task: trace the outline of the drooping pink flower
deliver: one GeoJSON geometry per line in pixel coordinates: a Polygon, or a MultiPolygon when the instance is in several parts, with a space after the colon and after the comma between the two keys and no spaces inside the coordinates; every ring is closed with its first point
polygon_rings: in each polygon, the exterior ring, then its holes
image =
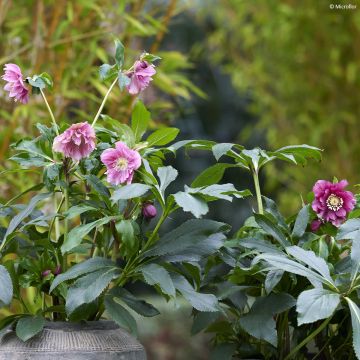
{"type": "Polygon", "coordinates": [[[155,66],[151,64],[146,61],[140,61],[136,61],[133,67],[133,70],[126,73],[126,75],[130,78],[130,82],[127,88],[130,94],[135,95],[139,93],[147,87],[152,80],[152,76],[156,73],[155,66]]]}
{"type": "Polygon", "coordinates": [[[155,206],[151,203],[145,203],[142,208],[142,213],[144,217],[146,220],[150,220],[155,217],[156,217],[157,213],[157,210],[155,206]]]}
{"type": "Polygon", "coordinates": [[[314,184],[313,190],[315,197],[314,201],[312,203],[312,207],[322,221],[329,222],[336,226],[338,226],[345,221],[347,214],[355,207],[356,201],[354,195],[349,191],[343,189],[349,184],[345,179],[337,183],[332,183],[325,180],[319,180],[314,184]]]}
{"type": "Polygon", "coordinates": [[[124,183],[130,184],[132,182],[134,171],[138,169],[141,165],[141,157],[139,153],[135,150],[130,149],[125,143],[121,142],[116,142],[115,148],[107,149],[101,154],[101,161],[106,165],[107,169],[106,173],[108,182],[114,185],[118,185],[124,183]]]}
{"type": "Polygon", "coordinates": [[[14,102],[19,101],[25,105],[29,100],[29,90],[25,87],[21,70],[18,65],[14,64],[5,64],[4,69],[4,74],[1,78],[8,83],[4,86],[4,90],[9,92],[9,97],[14,98],[14,102]]]}
{"type": "Polygon", "coordinates": [[[43,276],[41,277],[46,277],[51,274],[51,270],[47,269],[48,270],[43,271],[41,275],[43,276]]]}
{"type": "Polygon", "coordinates": [[[68,129],[54,139],[53,148],[54,151],[63,153],[65,157],[69,157],[76,161],[78,161],[85,157],[89,156],[96,146],[95,142],[96,138],[95,132],[92,126],[91,126],[86,122],[71,125],[68,129]]]}

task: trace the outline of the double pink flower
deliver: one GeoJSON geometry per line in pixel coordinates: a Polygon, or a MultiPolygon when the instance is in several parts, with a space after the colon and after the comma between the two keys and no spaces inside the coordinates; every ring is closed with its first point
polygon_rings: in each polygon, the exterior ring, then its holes
{"type": "Polygon", "coordinates": [[[24,104],[28,103],[29,99],[29,90],[25,87],[23,77],[21,70],[18,65],[14,64],[5,64],[4,69],[5,73],[1,78],[8,83],[4,86],[4,90],[9,92],[9,97],[14,99],[15,101],[19,101],[24,104]]]}
{"type": "Polygon", "coordinates": [[[154,64],[149,64],[148,62],[143,60],[138,60],[140,61],[136,61],[133,67],[133,70],[126,73],[126,75],[130,78],[130,82],[127,88],[130,94],[134,95],[138,94],[146,88],[147,88],[151,81],[153,80],[152,77],[156,72],[154,64]]]}

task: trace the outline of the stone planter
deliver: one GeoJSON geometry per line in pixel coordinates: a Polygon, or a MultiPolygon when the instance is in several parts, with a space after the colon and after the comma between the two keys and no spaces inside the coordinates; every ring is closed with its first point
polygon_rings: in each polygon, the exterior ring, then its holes
{"type": "Polygon", "coordinates": [[[142,345],[125,331],[120,328],[112,321],[96,321],[92,322],[73,323],[59,322],[47,322],[42,332],[26,342],[24,342],[17,338],[14,331],[10,331],[4,335],[0,342],[0,360],[116,360],[146,360],[146,354],[142,345]]]}

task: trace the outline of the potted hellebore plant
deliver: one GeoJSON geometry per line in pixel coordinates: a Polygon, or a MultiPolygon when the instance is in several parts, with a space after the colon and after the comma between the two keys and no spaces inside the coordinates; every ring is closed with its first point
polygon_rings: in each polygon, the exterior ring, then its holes
{"type": "Polygon", "coordinates": [[[124,286],[129,283],[140,281],[153,287],[167,300],[176,301],[176,295],[183,295],[197,311],[214,312],[219,310],[218,299],[212,294],[198,292],[208,256],[215,254],[224,243],[228,225],[199,217],[207,212],[209,201],[247,196],[249,191],[237,191],[232,184],[192,186],[174,194],[169,193],[168,187],[178,176],[177,170],[164,164],[167,154],[172,155],[182,146],[210,149],[214,144],[206,141],[184,141],[168,146],[177,137],[178,129],[165,126],[148,134],[148,126],[151,119],[150,113],[137,97],[149,84],[156,72],[154,62],[160,58],[144,52],[129,70],[124,70],[124,49],[120,41],[116,41],[114,65],[105,64],[100,67],[100,77],[111,84],[92,123],[58,124],[45,96],[46,89],[53,87],[51,77],[45,73],[24,79],[19,67],[14,64],[5,64],[3,79],[10,97],[24,104],[29,101],[29,89],[42,96],[51,118],[51,126],[36,124],[40,135],[34,139],[23,139],[14,144],[15,155],[10,159],[18,164],[19,176],[24,176],[23,169],[42,170],[42,181],[0,206],[0,304],[3,315],[0,320],[0,359],[47,359],[51,358],[76,359],[146,359],[144,348],[128,333],[135,335],[137,330],[132,312],[148,317],[158,315],[158,311],[154,306],[135,296],[124,286]],[[102,113],[111,90],[117,85],[134,97],[131,119],[116,120],[102,113]],[[165,234],[161,227],[168,217],[180,208],[197,216],[165,234]],[[17,201],[31,194],[31,199],[26,203],[17,201]]]}

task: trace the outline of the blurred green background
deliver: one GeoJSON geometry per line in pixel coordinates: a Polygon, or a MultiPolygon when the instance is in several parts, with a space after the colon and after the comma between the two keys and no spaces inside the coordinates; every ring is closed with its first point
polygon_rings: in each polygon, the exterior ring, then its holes
{"type": "MultiPolygon", "coordinates": [[[[300,196],[309,192],[317,179],[347,178],[352,185],[357,183],[360,164],[359,119],[360,111],[360,6],[354,10],[330,9],[328,0],[147,0],[0,0],[0,65],[10,62],[20,64],[26,76],[44,71],[52,75],[56,86],[48,98],[59,121],[70,123],[92,119],[108,86],[99,80],[97,68],[112,56],[113,36],[119,37],[126,46],[126,61],[129,66],[143,50],[157,54],[163,58],[152,86],[143,93],[142,98],[152,113],[152,128],[171,123],[182,130],[181,138],[204,138],[222,142],[239,142],[247,147],[262,146],[273,150],[286,145],[305,143],[324,148],[324,157],[321,163],[311,163],[305,169],[278,163],[268,169],[261,179],[267,196],[277,199],[288,216],[300,205],[300,196]]],[[[14,163],[8,160],[10,144],[24,136],[33,137],[36,133],[35,122],[49,124],[50,120],[40,97],[34,95],[28,105],[18,105],[9,100],[0,86],[0,176],[0,203],[28,188],[42,176],[34,168],[25,179],[17,176],[14,163]]],[[[184,306],[175,312],[164,305],[165,313],[160,319],[147,323],[142,332],[142,340],[146,345],[151,359],[208,359],[208,336],[189,338],[190,316],[184,306]]],[[[240,200],[231,205],[222,204],[213,209],[209,216],[228,222],[236,229],[250,212],[254,201],[240,200]]],[[[174,160],[182,175],[181,183],[190,183],[196,172],[215,162],[209,154],[193,153],[190,160],[181,155],[174,160]]],[[[116,89],[106,107],[106,113],[122,122],[128,123],[132,98],[116,89]]],[[[232,182],[240,189],[252,186],[245,173],[230,168],[223,181],[232,182]]]]}

